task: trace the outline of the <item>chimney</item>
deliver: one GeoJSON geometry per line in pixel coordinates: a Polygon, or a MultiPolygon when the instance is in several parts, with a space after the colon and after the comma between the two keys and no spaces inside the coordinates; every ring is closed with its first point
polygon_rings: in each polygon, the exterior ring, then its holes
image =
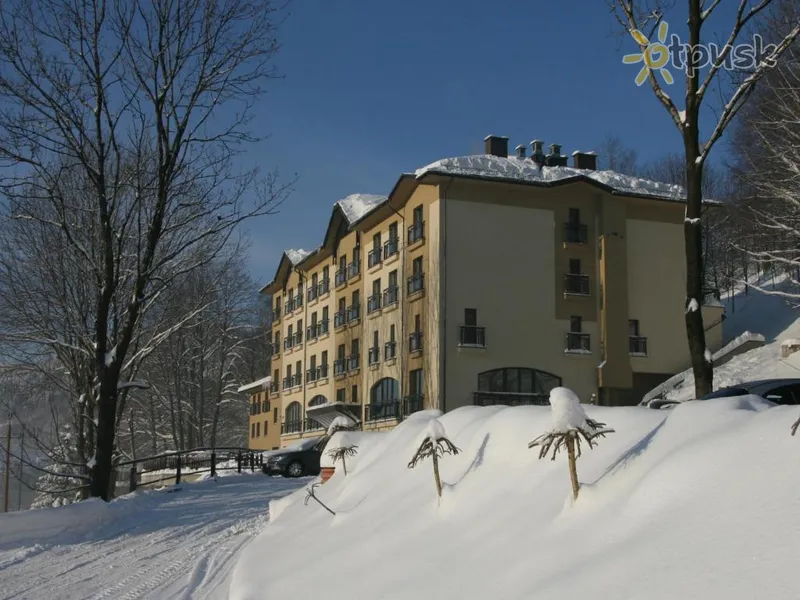
{"type": "Polygon", "coordinates": [[[526,158],[526,146],[522,144],[520,144],[515,148],[516,152],[516,155],[518,159],[522,159],[526,158]]]}
{"type": "Polygon", "coordinates": [[[545,164],[548,166],[566,166],[568,160],[566,156],[561,155],[561,145],[557,144],[550,144],[550,153],[546,157],[545,164]]]}
{"type": "Polygon", "coordinates": [[[576,151],[572,154],[573,158],[574,168],[588,170],[597,170],[597,155],[593,152],[584,152],[576,151]]]}
{"type": "Polygon", "coordinates": [[[508,157],[508,137],[503,137],[490,135],[485,138],[485,154],[506,158],[508,157]]]}
{"type": "Polygon", "coordinates": [[[541,167],[545,162],[545,155],[543,151],[543,146],[544,142],[540,140],[534,140],[530,142],[532,148],[532,152],[531,159],[541,167]]]}

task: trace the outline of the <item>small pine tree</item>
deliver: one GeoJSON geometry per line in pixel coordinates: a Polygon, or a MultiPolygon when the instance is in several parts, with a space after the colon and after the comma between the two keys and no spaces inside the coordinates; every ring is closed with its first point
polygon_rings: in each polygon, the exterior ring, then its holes
{"type": "Polygon", "coordinates": [[[438,498],[441,498],[442,492],[442,487],[438,465],[438,460],[445,454],[457,455],[460,451],[447,437],[443,425],[436,419],[432,419],[429,423],[425,436],[413,458],[408,464],[408,468],[415,468],[424,458],[432,457],[435,484],[438,498]]]}
{"type": "Polygon", "coordinates": [[[357,445],[349,445],[347,446],[342,446],[331,450],[327,453],[333,461],[334,465],[339,461],[341,461],[343,466],[344,475],[347,476],[346,457],[356,456],[358,447],[357,445]]]}
{"type": "Polygon", "coordinates": [[[590,449],[594,447],[595,439],[615,431],[605,427],[604,423],[598,422],[587,417],[577,396],[570,389],[558,387],[552,390],[550,394],[552,425],[551,430],[539,436],[528,444],[529,449],[536,447],[540,448],[539,459],[545,458],[552,448],[551,461],[555,459],[560,450],[567,449],[571,484],[574,501],[578,497],[580,486],[577,475],[576,461],[581,455],[581,440],[586,441],[590,449]]]}

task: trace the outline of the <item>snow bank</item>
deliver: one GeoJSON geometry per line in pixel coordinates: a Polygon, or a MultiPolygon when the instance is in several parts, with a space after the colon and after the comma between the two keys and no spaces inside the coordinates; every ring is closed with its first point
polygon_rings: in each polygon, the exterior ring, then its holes
{"type": "Polygon", "coordinates": [[[440,462],[444,491],[440,507],[431,499],[431,470],[405,467],[435,412],[418,413],[390,432],[358,438],[359,453],[348,461],[348,478],[337,474],[317,490],[318,497],[338,513],[333,517],[315,505],[304,506],[301,492],[270,505],[272,521],[242,554],[231,584],[230,598],[325,598],[331,600],[406,600],[410,598],[465,599],[501,598],[512,600],[611,598],[738,600],[796,597],[796,555],[800,525],[800,498],[790,477],[800,452],[800,439],[788,435],[798,409],[790,407],[765,408],[762,401],[734,398],[677,406],[673,411],[586,406],[588,417],[613,424],[617,433],[580,458],[577,471],[583,487],[577,504],[570,506],[570,485],[565,460],[540,461],[526,443],[550,425],[549,407],[465,407],[439,417],[450,438],[463,452],[440,462]]]}
{"type": "Polygon", "coordinates": [[[593,171],[568,167],[540,167],[530,159],[521,159],[511,156],[507,158],[488,155],[473,155],[442,159],[418,169],[415,174],[419,178],[429,173],[436,173],[485,177],[522,181],[543,184],[570,180],[589,179],[606,186],[620,193],[650,196],[677,201],[685,201],[685,191],[681,186],[652,181],[621,174],[610,170],[600,171],[593,171]]]}
{"type": "Polygon", "coordinates": [[[342,210],[349,224],[351,225],[360,220],[379,205],[388,200],[386,196],[367,194],[354,194],[340,200],[336,203],[342,210]]]}

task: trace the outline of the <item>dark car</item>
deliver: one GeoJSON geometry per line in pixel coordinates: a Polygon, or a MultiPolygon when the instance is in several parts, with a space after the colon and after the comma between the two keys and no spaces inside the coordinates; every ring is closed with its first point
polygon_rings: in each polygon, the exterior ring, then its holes
{"type": "MultiPolygon", "coordinates": [[[[759,396],[778,405],[800,405],[800,378],[789,378],[787,379],[774,379],[751,381],[720,389],[704,396],[698,400],[702,401],[730,397],[749,395],[759,396]]],[[[672,408],[680,402],[655,398],[648,406],[655,409],[667,409],[672,408]]]]}
{"type": "Polygon", "coordinates": [[[301,441],[284,449],[265,454],[262,469],[266,475],[282,475],[286,477],[300,477],[306,475],[318,475],[320,471],[320,461],[323,443],[323,438],[316,438],[301,441]]]}

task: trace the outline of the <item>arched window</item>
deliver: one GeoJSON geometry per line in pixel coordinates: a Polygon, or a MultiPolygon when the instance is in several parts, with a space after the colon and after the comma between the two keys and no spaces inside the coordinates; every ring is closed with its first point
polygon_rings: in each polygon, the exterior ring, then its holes
{"type": "Polygon", "coordinates": [[[501,368],[483,372],[478,375],[478,390],[475,394],[475,403],[480,405],[501,404],[513,405],[518,404],[547,404],[549,393],[553,388],[561,386],[561,378],[553,374],[535,369],[514,367],[515,368],[501,368]]]}
{"type": "Polygon", "coordinates": [[[398,381],[392,378],[383,378],[374,384],[370,393],[370,400],[371,404],[378,404],[383,405],[395,402],[399,400],[399,386],[398,381]]]}
{"type": "Polygon", "coordinates": [[[301,422],[302,418],[302,407],[300,403],[296,401],[292,401],[286,408],[285,417],[285,421],[288,423],[297,423],[301,422]]]}
{"type": "Polygon", "coordinates": [[[309,407],[317,406],[321,405],[329,403],[328,402],[325,396],[321,395],[317,395],[312,398],[308,403],[309,407]]]}

